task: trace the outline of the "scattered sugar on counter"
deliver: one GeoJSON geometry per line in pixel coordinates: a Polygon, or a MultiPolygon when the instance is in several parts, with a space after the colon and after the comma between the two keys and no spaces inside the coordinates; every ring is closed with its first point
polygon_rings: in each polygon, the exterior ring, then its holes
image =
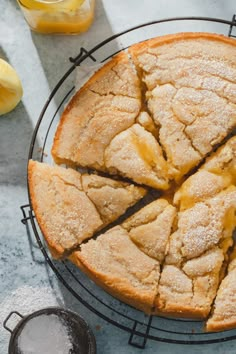
{"type": "Polygon", "coordinates": [[[15,310],[18,311],[24,315],[28,315],[35,311],[46,307],[57,306],[63,306],[64,304],[62,298],[57,298],[53,291],[51,287],[33,287],[25,285],[15,290],[5,299],[4,299],[0,305],[1,307],[1,315],[2,319],[5,319],[11,311],[15,310]]]}
{"type": "MultiPolygon", "coordinates": [[[[57,299],[51,287],[33,287],[25,285],[15,290],[6,298],[0,303],[1,312],[0,317],[0,322],[2,323],[11,311],[15,310],[19,312],[25,316],[30,314],[40,309],[47,307],[60,306],[64,306],[63,298],[59,297],[58,299],[59,292],[57,292],[57,299]]],[[[9,339],[9,333],[1,327],[0,332],[0,347],[3,342],[9,339]]],[[[11,328],[14,328],[13,318],[11,321],[11,328]]],[[[17,324],[18,320],[14,323],[17,324]]]]}

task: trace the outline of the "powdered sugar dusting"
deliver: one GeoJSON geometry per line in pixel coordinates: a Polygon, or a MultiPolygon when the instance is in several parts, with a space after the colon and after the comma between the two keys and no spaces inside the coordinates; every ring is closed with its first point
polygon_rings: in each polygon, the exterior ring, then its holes
{"type": "MultiPolygon", "coordinates": [[[[2,301],[0,305],[1,311],[1,323],[4,321],[11,311],[15,310],[25,316],[45,307],[62,306],[64,305],[62,298],[56,299],[52,289],[48,287],[33,287],[25,285],[25,286],[19,288],[12,292],[7,298],[2,301]]],[[[5,330],[2,329],[0,337],[0,348],[2,343],[4,343],[9,340],[9,333],[5,330]]],[[[17,323],[18,319],[14,321],[14,317],[13,316],[9,323],[9,327],[13,329],[17,323]]]]}
{"type": "Polygon", "coordinates": [[[69,334],[69,330],[66,325],[58,316],[53,314],[49,315],[45,315],[39,316],[30,320],[25,326],[18,339],[18,347],[21,354],[69,354],[71,349],[73,349],[73,345],[69,334]]]}

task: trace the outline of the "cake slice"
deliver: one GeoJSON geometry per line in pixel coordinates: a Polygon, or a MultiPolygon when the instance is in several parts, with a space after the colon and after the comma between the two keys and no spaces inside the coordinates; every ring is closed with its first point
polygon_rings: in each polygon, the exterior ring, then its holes
{"type": "Polygon", "coordinates": [[[187,179],[181,186],[174,196],[174,204],[178,206],[182,210],[192,207],[196,202],[200,202],[212,197],[232,185],[236,185],[236,137],[234,136],[229,140],[206,160],[206,161],[198,171],[187,179]]]}
{"type": "Polygon", "coordinates": [[[219,288],[217,294],[213,308],[213,312],[207,322],[206,327],[206,331],[221,331],[236,328],[236,249],[234,249],[233,257],[228,267],[228,271],[226,276],[221,283],[219,288]]]}
{"type": "Polygon", "coordinates": [[[70,259],[78,266],[92,279],[99,285],[114,296],[128,304],[142,310],[147,313],[151,313],[156,293],[159,276],[159,263],[146,255],[132,242],[127,233],[121,226],[117,226],[100,236],[95,240],[90,240],[88,243],[81,245],[81,251],[73,253],[70,259]]]}
{"type": "Polygon", "coordinates": [[[168,189],[167,165],[162,150],[154,136],[156,129],[154,124],[148,113],[143,110],[141,96],[141,84],[127,54],[123,52],[114,57],[98,71],[91,78],[75,95],[64,112],[57,128],[52,149],[53,158],[57,164],[77,165],[127,177],[140,184],[144,184],[159,189],[168,189]]]}
{"type": "Polygon", "coordinates": [[[156,38],[131,46],[129,50],[141,79],[146,86],[147,107],[156,125],[159,129],[159,142],[164,150],[170,167],[170,178],[178,180],[200,162],[207,154],[211,152],[214,146],[219,143],[236,127],[236,70],[235,66],[236,50],[236,40],[219,35],[207,33],[180,33],[156,38]]]}
{"type": "Polygon", "coordinates": [[[52,154],[56,163],[63,163],[74,164],[94,168],[100,170],[106,170],[104,159],[104,151],[114,137],[118,134],[131,126],[139,114],[141,107],[141,91],[138,78],[130,63],[126,53],[122,53],[116,56],[95,73],[81,89],[74,96],[65,110],[63,114],[56,132],[52,149],[52,154]]]}
{"type": "Polygon", "coordinates": [[[169,250],[165,260],[158,288],[158,295],[156,301],[156,312],[179,317],[206,318],[209,313],[218,288],[224,262],[227,258],[227,251],[232,245],[233,241],[232,236],[236,221],[235,211],[236,209],[236,187],[232,186],[204,202],[195,203],[193,207],[178,213],[178,223],[176,231],[170,237],[169,246],[169,250]]]}
{"type": "Polygon", "coordinates": [[[82,174],[72,169],[66,169],[56,166],[50,166],[46,164],[30,160],[28,168],[28,180],[30,193],[30,197],[35,215],[39,225],[52,253],[55,258],[62,258],[83,241],[91,237],[97,231],[115,220],[145,195],[146,193],[145,189],[126,183],[94,175],[82,174]]]}
{"type": "Polygon", "coordinates": [[[133,124],[131,127],[117,135],[111,142],[105,152],[105,156],[106,166],[112,171],[122,174],[140,184],[143,184],[155,188],[164,190],[169,187],[168,174],[168,166],[163,156],[161,147],[160,146],[152,134],[144,129],[140,124],[133,124]]]}
{"type": "Polygon", "coordinates": [[[99,285],[114,296],[123,301],[147,313],[152,312],[157,290],[160,273],[160,267],[166,253],[166,249],[174,218],[175,208],[170,206],[165,200],[161,199],[151,203],[128,219],[121,225],[111,229],[104,234],[99,236],[96,240],[89,240],[86,244],[82,244],[79,251],[74,252],[70,257],[70,260],[83,270],[92,279],[99,285]],[[162,221],[166,221],[162,231],[161,226],[162,221]]]}
{"type": "Polygon", "coordinates": [[[162,264],[166,255],[169,238],[173,230],[176,214],[176,209],[164,199],[162,198],[151,203],[141,210],[133,215],[125,221],[122,225],[128,232],[131,239],[142,251],[151,257],[157,260],[162,264]]]}

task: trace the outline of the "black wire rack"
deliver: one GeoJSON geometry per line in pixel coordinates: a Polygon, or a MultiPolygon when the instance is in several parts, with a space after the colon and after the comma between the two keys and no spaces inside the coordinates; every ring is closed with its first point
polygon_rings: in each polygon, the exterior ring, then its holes
{"type": "MultiPolygon", "coordinates": [[[[177,344],[208,344],[228,341],[236,339],[236,331],[232,330],[216,333],[204,333],[204,322],[182,319],[166,318],[158,316],[149,316],[117,300],[98,287],[72,264],[67,261],[58,262],[52,259],[45,244],[33,212],[28,190],[29,202],[21,207],[23,215],[22,221],[35,236],[37,241],[37,246],[42,252],[46,261],[59,279],[73,296],[90,310],[101,318],[125,331],[129,334],[129,344],[139,348],[144,348],[148,340],[177,344]]],[[[203,31],[221,33],[236,38],[236,15],[230,20],[205,17],[187,17],[169,18],[142,24],[138,26],[125,30],[106,39],[89,50],[81,47],[77,57],[69,59],[71,65],[52,91],[42,110],[35,128],[30,146],[28,159],[32,158],[41,161],[51,162],[50,151],[56,127],[65,104],[71,98],[75,91],[74,78],[73,74],[78,66],[87,65],[93,67],[94,62],[102,63],[115,54],[127,48],[132,44],[159,35],[187,31],[203,31]]]]}

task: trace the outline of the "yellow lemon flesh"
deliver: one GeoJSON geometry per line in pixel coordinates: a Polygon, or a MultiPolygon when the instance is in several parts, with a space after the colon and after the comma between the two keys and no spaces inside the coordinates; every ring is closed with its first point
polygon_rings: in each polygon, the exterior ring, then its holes
{"type": "Polygon", "coordinates": [[[7,62],[0,58],[0,115],[6,114],[14,109],[21,99],[23,94],[23,91],[21,83],[19,78],[16,72],[7,62]]]}
{"type": "Polygon", "coordinates": [[[17,0],[23,5],[31,9],[40,10],[46,10],[50,11],[57,10],[69,10],[74,11],[78,9],[82,4],[85,0],[38,0],[34,1],[30,0],[17,0]]]}

